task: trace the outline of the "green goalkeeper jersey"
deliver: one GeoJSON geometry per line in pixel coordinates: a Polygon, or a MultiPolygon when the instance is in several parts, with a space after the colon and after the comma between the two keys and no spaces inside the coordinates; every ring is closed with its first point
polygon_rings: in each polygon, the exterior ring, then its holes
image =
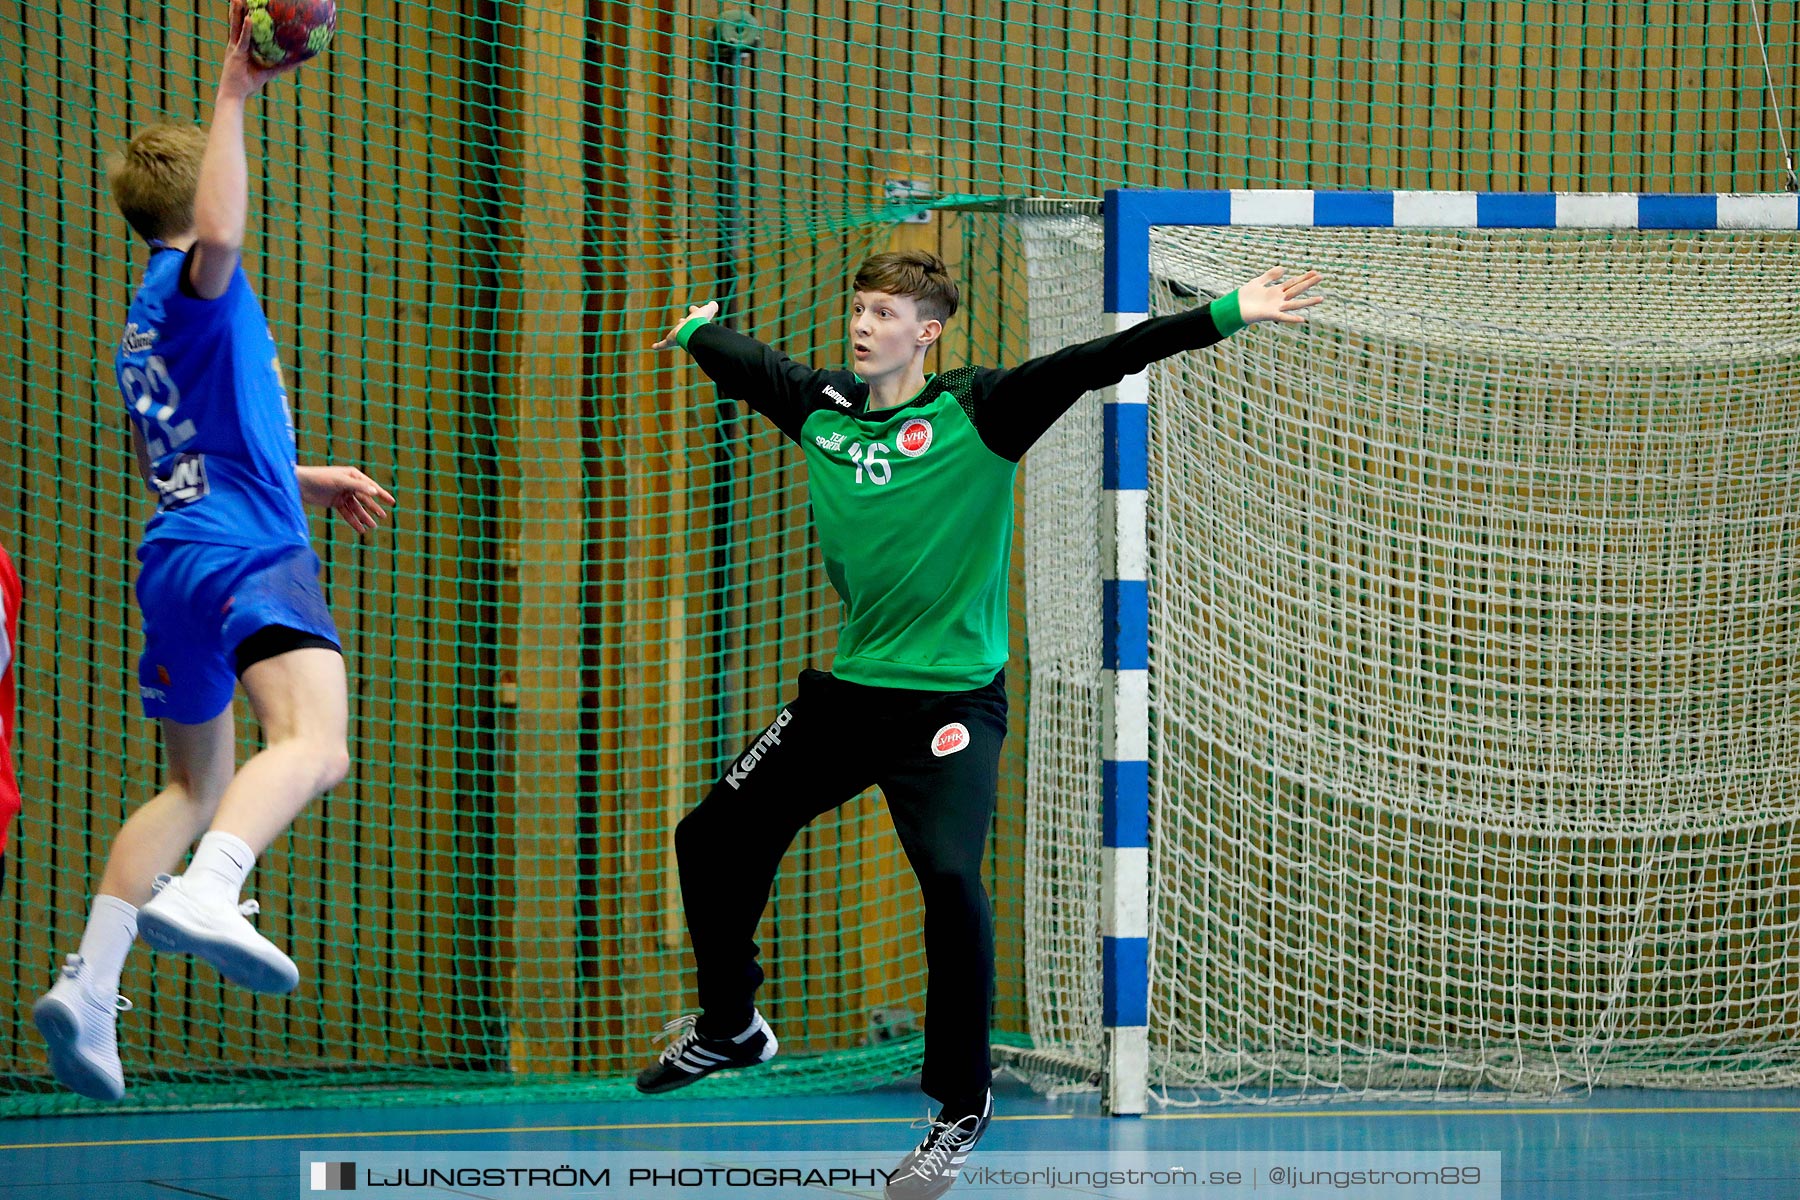
{"type": "Polygon", "coordinates": [[[676,337],[725,396],[748,404],[770,420],[805,452],[813,517],[828,576],[844,604],[834,674],[850,683],[952,692],[986,686],[1003,667],[1008,655],[1008,583],[1017,466],[1025,451],[1083,394],[1117,382],[1163,357],[1214,343],[1242,327],[1235,293],[1192,312],[1161,318],[1006,369],[962,367],[930,376],[920,393],[900,408],[870,411],[868,385],[852,372],[815,370],[722,325],[695,318],[676,337]]]}

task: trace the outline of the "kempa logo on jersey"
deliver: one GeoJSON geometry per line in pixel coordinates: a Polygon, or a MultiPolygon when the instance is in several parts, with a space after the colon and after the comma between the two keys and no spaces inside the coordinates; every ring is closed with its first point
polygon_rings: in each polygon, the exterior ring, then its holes
{"type": "Polygon", "coordinates": [[[822,390],[824,394],[832,398],[840,407],[848,409],[853,407],[852,402],[831,385],[825,385],[822,390]]]}
{"type": "Polygon", "coordinates": [[[144,353],[153,347],[159,335],[157,330],[153,328],[141,330],[135,322],[127,324],[121,343],[121,350],[128,354],[144,353]]]}
{"type": "Polygon", "coordinates": [[[900,429],[897,440],[898,448],[902,454],[914,458],[921,456],[929,447],[933,439],[933,429],[929,421],[921,418],[914,418],[906,422],[900,429]]]}
{"type": "Polygon", "coordinates": [[[735,763],[726,778],[734,790],[738,790],[767,752],[781,743],[780,731],[790,724],[793,718],[790,710],[784,708],[775,720],[742,758],[735,763]]]}
{"type": "Polygon", "coordinates": [[[970,743],[970,735],[966,726],[960,723],[951,723],[940,729],[933,738],[932,753],[939,758],[964,750],[970,743]]]}

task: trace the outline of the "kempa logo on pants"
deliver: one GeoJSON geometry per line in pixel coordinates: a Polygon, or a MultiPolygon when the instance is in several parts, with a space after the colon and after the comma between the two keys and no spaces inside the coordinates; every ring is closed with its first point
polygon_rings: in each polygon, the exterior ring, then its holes
{"type": "Polygon", "coordinates": [[[743,757],[735,763],[725,779],[735,791],[747,780],[748,776],[768,751],[779,745],[781,740],[780,731],[790,724],[793,718],[790,710],[784,708],[774,721],[743,757]]]}
{"type": "Polygon", "coordinates": [[[356,1190],[355,1173],[355,1164],[348,1162],[314,1162],[310,1165],[311,1191],[329,1191],[356,1190]]]}

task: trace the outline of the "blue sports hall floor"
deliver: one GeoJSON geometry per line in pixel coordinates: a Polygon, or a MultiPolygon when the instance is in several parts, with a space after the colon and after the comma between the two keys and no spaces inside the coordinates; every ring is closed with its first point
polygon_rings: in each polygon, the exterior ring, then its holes
{"type": "MultiPolygon", "coordinates": [[[[730,1182],[692,1183],[697,1171],[674,1177],[674,1168],[738,1162],[745,1154],[794,1163],[842,1154],[890,1167],[916,1139],[925,1102],[914,1088],[898,1087],[851,1096],[709,1101],[698,1087],[688,1096],[644,1102],[74,1116],[0,1121],[0,1200],[283,1200],[320,1194],[306,1155],[351,1162],[357,1154],[533,1152],[572,1164],[649,1156],[670,1169],[671,1186],[629,1187],[611,1177],[608,1186],[524,1192],[461,1183],[421,1190],[359,1186],[360,1195],[505,1196],[741,1196],[775,1192],[730,1182]]],[[[996,1085],[996,1120],[969,1165],[1054,1153],[1059,1161],[1148,1162],[1173,1154],[1185,1161],[1261,1161],[1285,1155],[1401,1154],[1498,1153],[1503,1196],[1552,1200],[1679,1200],[1800,1198],[1800,1091],[1720,1093],[1613,1091],[1533,1104],[1400,1104],[1161,1109],[1141,1118],[1105,1119],[1092,1093],[1045,1099],[1006,1079],[996,1085]]],[[[1220,1185],[1153,1193],[1116,1189],[1102,1182],[1059,1188],[982,1186],[965,1180],[951,1196],[1282,1195],[1404,1196],[1493,1194],[1469,1189],[1271,1188],[1265,1178],[1260,1189],[1220,1185]]],[[[798,1195],[876,1196],[880,1189],[852,1181],[830,1187],[816,1181],[798,1195]]]]}

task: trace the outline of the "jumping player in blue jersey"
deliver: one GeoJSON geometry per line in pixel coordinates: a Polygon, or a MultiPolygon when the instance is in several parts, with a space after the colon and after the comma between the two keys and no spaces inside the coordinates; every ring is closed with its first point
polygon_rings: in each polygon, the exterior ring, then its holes
{"type": "Polygon", "coordinates": [[[258,69],[250,59],[243,0],[233,0],[229,39],[210,128],[161,125],[142,130],[110,165],[110,184],[121,213],[151,249],[142,284],[131,304],[115,365],[141,473],[158,500],[140,546],[137,594],[146,639],[139,672],[142,707],[163,726],[167,785],[125,823],[115,840],[77,951],[33,1011],[57,1079],[84,1096],[117,1101],[125,1089],[116,1043],[119,977],[137,935],[157,949],[197,954],[231,981],[260,992],[290,992],[300,977],[293,960],[253,929],[239,894],[255,859],[311,801],[347,774],[347,682],[336,629],[323,598],[303,505],[323,505],[360,534],[378,527],[394,497],[353,467],[298,467],[292,422],[270,329],[240,263],[248,200],[243,118],[247,100],[271,79],[293,69],[258,69]],[[233,694],[240,680],[268,741],[266,747],[234,772],[233,694]],[[170,875],[199,838],[186,873],[170,875]]]}

